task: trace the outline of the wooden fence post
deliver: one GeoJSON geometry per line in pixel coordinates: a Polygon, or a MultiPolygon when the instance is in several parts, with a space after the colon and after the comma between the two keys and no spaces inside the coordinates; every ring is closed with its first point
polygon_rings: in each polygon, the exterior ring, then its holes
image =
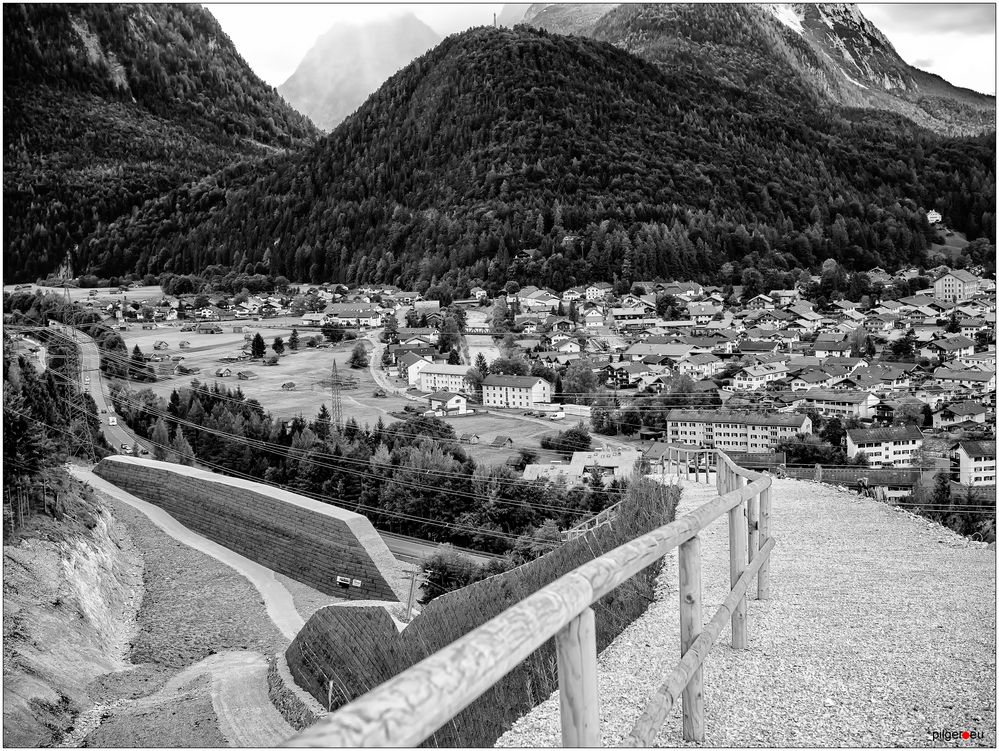
{"type": "MultiPolygon", "coordinates": [[[[695,536],[679,546],[679,581],[681,658],[686,653],[702,630],[701,540],[699,536],[695,536]]],[[[703,670],[699,667],[691,676],[682,693],[682,738],[687,741],[704,742],[703,670]]]]}
{"type": "Polygon", "coordinates": [[[555,635],[559,684],[563,747],[598,747],[600,743],[599,712],[599,699],[597,687],[596,641],[594,611],[589,607],[582,612],[555,635]]]}
{"type": "MultiPolygon", "coordinates": [[[[759,526],[758,543],[761,548],[770,538],[771,488],[766,488],[760,493],[759,508],[759,526]]],[[[769,571],[770,563],[769,557],[762,564],[758,573],[757,582],[758,588],[757,595],[759,601],[769,599],[770,587],[769,571]]]]}
{"type": "MultiPolygon", "coordinates": [[[[730,560],[730,585],[733,589],[745,570],[747,563],[747,535],[746,502],[742,501],[728,512],[730,560]]],[[[746,600],[743,595],[731,616],[732,644],[733,649],[745,649],[748,643],[746,618],[747,610],[746,600]]],[[[739,489],[743,484],[743,477],[736,475],[733,489],[739,489]]]]}
{"type": "Polygon", "coordinates": [[[747,557],[750,564],[759,550],[758,523],[759,516],[760,494],[756,494],[747,501],[747,526],[748,534],[747,557]]]}

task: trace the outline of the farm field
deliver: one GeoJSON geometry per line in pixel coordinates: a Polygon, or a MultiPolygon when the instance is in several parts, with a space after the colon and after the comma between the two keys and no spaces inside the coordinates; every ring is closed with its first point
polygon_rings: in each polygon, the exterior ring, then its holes
{"type": "MultiPolygon", "coordinates": [[[[141,287],[114,294],[107,288],[98,288],[96,296],[90,297],[91,288],[68,288],[69,297],[73,302],[91,300],[106,303],[125,298],[132,301],[160,300],[164,295],[159,285],[141,287]]],[[[13,293],[15,286],[27,287],[23,291],[29,291],[33,293],[44,293],[57,294],[61,296],[65,294],[62,287],[44,287],[34,284],[24,285],[4,285],[2,290],[6,293],[13,293]]]]}
{"type": "Polygon", "coordinates": [[[471,445],[463,444],[466,453],[481,464],[502,464],[510,457],[517,456],[520,448],[529,448],[539,453],[540,461],[558,460],[560,456],[554,451],[540,449],[540,439],[543,435],[552,434],[567,427],[565,420],[550,425],[493,414],[477,414],[469,417],[449,417],[443,419],[451,425],[459,437],[466,433],[474,433],[480,437],[480,443],[471,445]],[[490,447],[491,442],[498,436],[507,436],[514,440],[512,446],[501,449],[490,447]]]}
{"type": "MultiPolygon", "coordinates": [[[[179,328],[162,328],[151,330],[132,329],[122,334],[129,351],[137,343],[147,356],[156,353],[152,346],[158,341],[165,341],[170,346],[160,354],[184,355],[183,363],[189,367],[200,367],[202,372],[192,375],[163,377],[155,383],[146,385],[158,395],[168,398],[173,389],[187,385],[194,379],[207,383],[217,382],[233,389],[238,385],[246,396],[257,400],[276,417],[290,419],[300,414],[307,419],[313,419],[323,403],[331,407],[331,389],[319,385],[319,381],[328,380],[334,360],[341,377],[355,377],[357,384],[354,388],[340,387],[344,420],[353,417],[360,424],[375,424],[380,416],[386,424],[395,420],[388,413],[411,403],[400,396],[377,398],[372,395],[377,387],[367,369],[353,370],[346,364],[355,342],[343,342],[331,348],[305,348],[304,343],[296,353],[286,350],[276,366],[265,366],[260,361],[222,362],[221,357],[241,350],[246,332],[253,334],[259,330],[268,346],[279,335],[287,342],[292,326],[281,327],[270,318],[267,328],[244,326],[241,333],[232,333],[232,324],[223,325],[224,334],[198,334],[194,332],[180,332],[179,328]],[[252,371],[258,378],[243,381],[235,376],[238,371],[252,371]],[[233,373],[227,377],[215,377],[215,370],[227,366],[233,373]],[[182,350],[178,346],[181,340],[188,340],[192,346],[182,350]],[[282,385],[290,382],[296,384],[293,390],[282,389],[282,385]]],[[[298,329],[303,340],[316,332],[298,329]]]]}

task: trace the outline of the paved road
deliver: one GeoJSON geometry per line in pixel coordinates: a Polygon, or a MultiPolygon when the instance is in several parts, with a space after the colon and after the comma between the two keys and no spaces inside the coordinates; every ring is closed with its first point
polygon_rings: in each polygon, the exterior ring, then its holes
{"type": "Polygon", "coordinates": [[[81,388],[90,393],[97,405],[103,435],[118,452],[123,443],[130,447],[136,444],[148,451],[152,450],[151,444],[145,439],[138,436],[126,426],[121,418],[117,419],[117,425],[110,425],[110,418],[116,417],[108,395],[109,387],[99,367],[100,361],[100,353],[95,341],[89,336],[71,327],[53,322],[50,328],[61,332],[76,343],[80,352],[80,370],[81,388]]]}

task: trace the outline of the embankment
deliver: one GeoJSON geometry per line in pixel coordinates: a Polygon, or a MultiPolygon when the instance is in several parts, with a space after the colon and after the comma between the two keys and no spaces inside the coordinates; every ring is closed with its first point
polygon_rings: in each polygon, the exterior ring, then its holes
{"type": "Polygon", "coordinates": [[[142,561],[125,528],[88,492],[79,487],[66,495],[67,515],[62,521],[36,515],[4,549],[3,647],[4,665],[3,745],[33,747],[57,744],[71,729],[77,715],[92,704],[86,690],[98,675],[122,669],[135,626],[135,617],[142,598],[142,561]]]}

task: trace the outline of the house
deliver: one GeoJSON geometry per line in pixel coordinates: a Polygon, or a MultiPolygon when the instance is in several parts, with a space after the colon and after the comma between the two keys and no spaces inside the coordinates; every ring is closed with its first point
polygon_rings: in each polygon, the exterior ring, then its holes
{"type": "Polygon", "coordinates": [[[462,415],[467,413],[467,399],[464,395],[451,392],[444,391],[432,393],[427,397],[430,405],[430,409],[438,415],[443,416],[455,414],[462,415]]]}
{"type": "Polygon", "coordinates": [[[970,422],[977,424],[984,424],[988,410],[984,405],[969,401],[964,401],[942,407],[933,413],[933,428],[946,428],[956,424],[970,422]]]}
{"type": "Polygon", "coordinates": [[[938,366],[933,372],[933,378],[940,386],[958,386],[971,389],[977,389],[987,391],[994,391],[996,387],[995,376],[995,370],[957,370],[938,366]]]}
{"type": "Polygon", "coordinates": [[[958,444],[959,476],[962,485],[996,485],[996,441],[963,441],[958,444]]]}
{"type": "Polygon", "coordinates": [[[723,370],[723,361],[712,353],[701,353],[694,354],[680,360],[677,364],[677,370],[682,374],[691,376],[695,380],[710,378],[723,370]]]}
{"type": "Polygon", "coordinates": [[[294,382],[286,382],[281,385],[281,389],[285,391],[291,391],[295,390],[296,386],[294,382]]]}
{"type": "Polygon", "coordinates": [[[872,418],[874,408],[880,401],[878,397],[868,392],[860,391],[843,391],[820,389],[810,389],[799,397],[795,397],[793,404],[817,410],[820,414],[853,417],[868,419],[872,418]]]}
{"type": "Polygon", "coordinates": [[[555,348],[556,351],[563,354],[581,353],[581,348],[577,341],[570,339],[565,339],[557,344],[555,348]]]}
{"type": "Polygon", "coordinates": [[[772,364],[749,366],[736,373],[733,379],[733,387],[738,390],[756,390],[773,381],[785,378],[788,374],[788,369],[785,363],[770,363],[772,364]]]}
{"type": "Polygon", "coordinates": [[[635,385],[645,376],[651,373],[649,366],[641,362],[621,361],[606,365],[603,371],[606,383],[617,388],[627,388],[635,385]]]}
{"type": "Polygon", "coordinates": [[[482,383],[482,398],[484,406],[530,408],[536,404],[551,403],[552,385],[543,378],[531,376],[516,376],[488,375],[482,383]]]}
{"type": "Polygon", "coordinates": [[[221,367],[216,369],[214,373],[216,377],[228,377],[232,375],[231,369],[227,367],[221,367]]]}
{"type": "Polygon", "coordinates": [[[422,369],[432,364],[431,360],[425,357],[412,352],[408,352],[399,358],[397,366],[398,377],[405,377],[410,387],[417,386],[419,374],[422,369]]]}
{"type": "Polygon", "coordinates": [[[191,346],[189,341],[187,340],[182,340],[179,344],[179,348],[182,349],[186,349],[190,347],[191,346]]]}
{"type": "Polygon", "coordinates": [[[474,299],[478,300],[482,300],[488,298],[488,293],[485,289],[476,286],[470,290],[470,294],[474,299]]]}
{"type": "Polygon", "coordinates": [[[585,299],[590,300],[596,300],[605,298],[609,294],[610,294],[613,288],[611,284],[604,282],[597,282],[586,287],[585,294],[585,299]]]}
{"type": "Polygon", "coordinates": [[[942,215],[935,210],[931,210],[926,214],[927,222],[931,225],[939,224],[942,220],[942,215]]]}
{"type": "Polygon", "coordinates": [[[490,444],[490,448],[507,448],[513,445],[513,439],[507,436],[497,435],[490,444]]]}
{"type": "Polygon", "coordinates": [[[168,349],[169,345],[167,342],[161,340],[156,342],[153,347],[154,350],[163,350],[168,349]]]}
{"type": "Polygon", "coordinates": [[[973,355],[975,343],[966,336],[958,334],[929,342],[918,351],[920,355],[929,359],[936,358],[942,361],[948,361],[960,357],[973,355]]]}
{"type": "Polygon", "coordinates": [[[774,310],[776,306],[774,299],[767,295],[760,293],[746,302],[745,307],[750,310],[774,310]]]}
{"type": "Polygon", "coordinates": [[[220,325],[213,323],[202,323],[197,325],[196,329],[196,333],[203,334],[220,334],[224,332],[220,325]]]}
{"type": "Polygon", "coordinates": [[[765,414],[745,411],[672,409],[667,415],[667,440],[674,443],[679,442],[696,444],[707,448],[758,453],[773,450],[780,440],[793,438],[799,434],[810,434],[812,430],[811,418],[802,414],[765,414]]]}
{"type": "Polygon", "coordinates": [[[919,452],[923,444],[923,435],[917,426],[899,426],[869,429],[848,429],[846,437],[847,457],[854,460],[861,451],[875,467],[900,467],[911,466],[915,455],[919,452]]]}
{"type": "Polygon", "coordinates": [[[472,445],[478,444],[480,440],[480,435],[473,433],[463,433],[459,439],[460,443],[472,445]]]}
{"type": "Polygon", "coordinates": [[[581,317],[581,320],[585,328],[589,329],[602,327],[604,324],[604,314],[595,308],[585,312],[581,317]]]}
{"type": "Polygon", "coordinates": [[[980,290],[981,279],[975,275],[963,270],[953,270],[945,273],[933,282],[933,296],[939,300],[954,302],[971,298],[980,290]]]}
{"type": "Polygon", "coordinates": [[[462,393],[467,392],[472,388],[472,384],[468,381],[467,376],[469,369],[469,365],[453,365],[430,363],[420,369],[417,376],[419,389],[425,392],[449,391],[455,393],[462,393]]]}
{"type": "Polygon", "coordinates": [[[822,358],[835,357],[845,357],[849,355],[851,348],[850,344],[846,341],[840,341],[836,342],[830,341],[816,341],[814,345],[815,356],[822,358]]]}

